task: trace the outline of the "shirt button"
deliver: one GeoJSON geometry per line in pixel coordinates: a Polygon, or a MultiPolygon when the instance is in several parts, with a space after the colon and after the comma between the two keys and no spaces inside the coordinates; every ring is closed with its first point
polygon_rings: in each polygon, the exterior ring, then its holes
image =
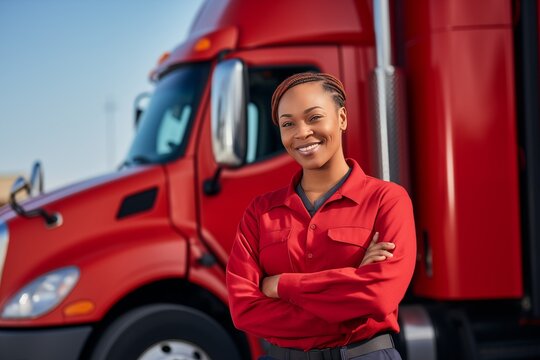
{"type": "Polygon", "coordinates": [[[315,224],[311,224],[310,226],[310,230],[311,228],[312,230],[316,228],[316,225],[315,224]]]}
{"type": "Polygon", "coordinates": [[[310,260],[311,259],[313,258],[313,254],[312,253],[308,253],[307,256],[310,260]]]}

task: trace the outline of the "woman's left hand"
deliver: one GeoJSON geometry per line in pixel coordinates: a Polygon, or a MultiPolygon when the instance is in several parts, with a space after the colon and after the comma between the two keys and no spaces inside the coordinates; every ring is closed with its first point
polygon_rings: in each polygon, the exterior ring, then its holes
{"type": "Polygon", "coordinates": [[[263,279],[261,289],[261,290],[265,296],[272,298],[279,298],[278,291],[278,286],[280,275],[273,275],[275,276],[270,276],[263,279]]]}

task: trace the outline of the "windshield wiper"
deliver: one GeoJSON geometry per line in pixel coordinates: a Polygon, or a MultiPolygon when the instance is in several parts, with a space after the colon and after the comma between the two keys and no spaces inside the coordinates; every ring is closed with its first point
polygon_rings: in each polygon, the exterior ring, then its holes
{"type": "Polygon", "coordinates": [[[153,163],[151,159],[144,155],[137,155],[135,156],[130,158],[126,160],[120,165],[119,169],[120,169],[134,165],[141,164],[148,164],[153,163]]]}

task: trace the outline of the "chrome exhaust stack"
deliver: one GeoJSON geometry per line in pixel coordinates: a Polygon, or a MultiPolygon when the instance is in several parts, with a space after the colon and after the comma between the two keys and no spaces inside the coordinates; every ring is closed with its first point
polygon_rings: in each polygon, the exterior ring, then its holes
{"type": "Polygon", "coordinates": [[[372,114],[376,129],[377,158],[378,172],[377,176],[381,179],[398,183],[410,191],[409,159],[408,150],[408,136],[406,115],[405,80],[403,71],[392,65],[392,54],[391,31],[388,0],[373,0],[377,65],[371,76],[372,114]]]}

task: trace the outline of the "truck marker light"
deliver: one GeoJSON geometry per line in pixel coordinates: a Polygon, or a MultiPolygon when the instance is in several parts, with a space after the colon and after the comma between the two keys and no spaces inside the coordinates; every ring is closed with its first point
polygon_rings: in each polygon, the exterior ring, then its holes
{"type": "Polygon", "coordinates": [[[35,318],[44,314],[50,311],[60,303],[72,290],[78,281],[80,274],[78,267],[71,266],[52,271],[39,277],[23,287],[19,292],[8,301],[3,310],[1,317],[5,319],[22,319],[35,318]]]}
{"type": "Polygon", "coordinates": [[[68,305],[64,308],[63,312],[65,316],[70,316],[85,315],[91,313],[95,309],[95,305],[92,301],[86,300],[80,300],[82,301],[77,301],[68,305]]]}
{"type": "Polygon", "coordinates": [[[197,52],[199,52],[207,50],[211,47],[211,42],[209,38],[205,37],[197,41],[197,42],[195,45],[194,50],[197,52]]]}

